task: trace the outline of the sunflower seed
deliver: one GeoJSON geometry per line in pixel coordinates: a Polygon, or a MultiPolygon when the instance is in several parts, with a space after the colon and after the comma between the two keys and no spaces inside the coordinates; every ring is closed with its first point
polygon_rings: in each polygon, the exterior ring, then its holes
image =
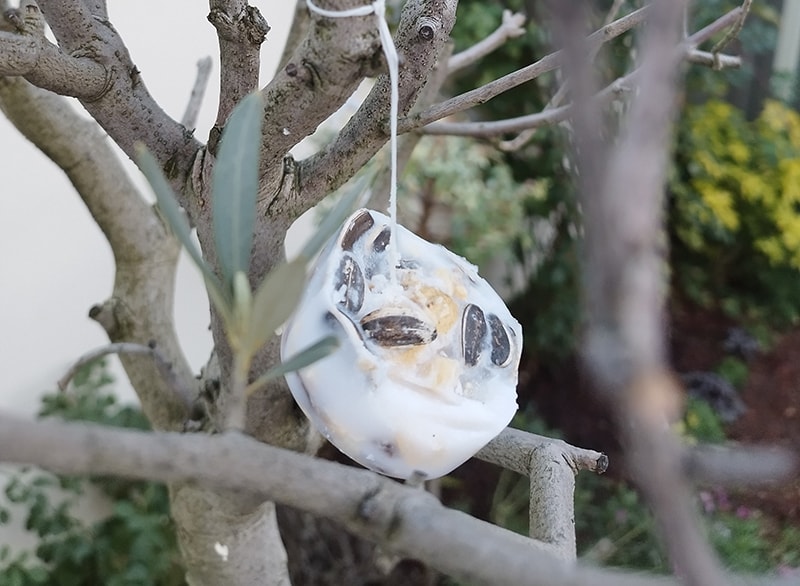
{"type": "Polygon", "coordinates": [[[360,310],[364,300],[365,288],[365,281],[361,269],[353,257],[346,253],[341,260],[335,275],[335,280],[334,291],[340,291],[344,286],[344,293],[338,304],[345,309],[354,313],[360,310]]]}
{"type": "Polygon", "coordinates": [[[491,333],[491,338],[492,348],[491,359],[492,363],[498,366],[506,366],[509,362],[511,355],[511,342],[507,332],[501,320],[495,314],[489,314],[487,319],[491,333]]]}
{"type": "Polygon", "coordinates": [[[377,235],[372,243],[372,247],[374,251],[379,253],[384,251],[388,245],[390,241],[391,235],[391,229],[387,226],[377,235]]]}
{"type": "Polygon", "coordinates": [[[365,316],[361,321],[362,328],[367,336],[381,346],[386,347],[406,346],[427,344],[436,339],[437,333],[435,328],[423,320],[413,316],[401,313],[387,313],[387,309],[379,309],[365,316]]]}
{"type": "Polygon", "coordinates": [[[367,231],[374,225],[374,221],[371,215],[367,210],[362,210],[351,222],[346,231],[343,235],[341,241],[341,249],[348,251],[352,251],[356,241],[367,231]]]}
{"type": "Polygon", "coordinates": [[[487,326],[482,309],[476,305],[468,304],[465,310],[462,319],[462,345],[464,360],[468,366],[474,366],[478,363],[484,343],[484,339],[487,331],[487,326]]]}

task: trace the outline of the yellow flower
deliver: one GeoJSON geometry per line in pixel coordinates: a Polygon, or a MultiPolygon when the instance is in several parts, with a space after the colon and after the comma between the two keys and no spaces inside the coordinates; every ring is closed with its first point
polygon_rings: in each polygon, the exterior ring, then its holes
{"type": "Polygon", "coordinates": [[[717,184],[707,181],[696,181],[696,188],[704,203],[724,228],[735,232],[739,226],[739,218],[733,206],[733,198],[730,192],[721,188],[717,184]]]}

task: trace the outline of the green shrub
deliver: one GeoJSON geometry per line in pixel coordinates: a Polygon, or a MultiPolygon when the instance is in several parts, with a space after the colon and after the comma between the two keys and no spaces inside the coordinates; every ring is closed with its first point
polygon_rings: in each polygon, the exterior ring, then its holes
{"type": "Polygon", "coordinates": [[[679,128],[676,170],[670,185],[672,193],[670,227],[673,238],[673,265],[679,286],[697,300],[708,303],[712,299],[721,299],[721,307],[731,315],[794,321],[800,316],[800,304],[796,292],[800,286],[800,125],[800,115],[777,101],[767,101],[761,114],[753,121],[748,121],[740,110],[724,102],[713,100],[702,105],[688,107],[679,128]]]}

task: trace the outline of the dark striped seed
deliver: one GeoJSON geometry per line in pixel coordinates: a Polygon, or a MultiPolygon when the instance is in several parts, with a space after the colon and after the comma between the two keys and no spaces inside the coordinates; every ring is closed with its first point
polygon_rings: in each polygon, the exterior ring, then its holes
{"type": "Polygon", "coordinates": [[[436,339],[437,333],[435,328],[419,318],[409,315],[396,314],[392,315],[381,315],[385,310],[377,310],[364,317],[361,321],[362,328],[367,336],[381,346],[388,347],[409,346],[427,344],[436,339]]]}
{"type": "Polygon", "coordinates": [[[375,238],[372,244],[372,247],[374,251],[379,253],[384,251],[388,245],[390,241],[391,235],[391,230],[387,225],[375,238]]]}
{"type": "Polygon", "coordinates": [[[368,210],[363,210],[350,223],[341,240],[341,248],[346,251],[352,251],[356,241],[367,231],[374,225],[374,221],[368,210]]]}
{"type": "Polygon", "coordinates": [[[346,253],[341,260],[335,275],[335,283],[334,288],[337,292],[343,287],[345,288],[343,297],[338,304],[348,311],[355,313],[361,309],[364,300],[365,290],[365,280],[361,269],[353,257],[346,253]]]}
{"type": "Polygon", "coordinates": [[[509,363],[511,355],[511,342],[507,332],[500,319],[495,314],[489,314],[487,319],[491,333],[491,340],[492,346],[491,359],[492,363],[498,366],[505,366],[509,363]]]}
{"type": "Polygon", "coordinates": [[[473,366],[477,364],[479,360],[487,331],[487,327],[483,312],[481,308],[470,303],[465,309],[462,319],[462,345],[464,360],[468,366],[473,366]]]}

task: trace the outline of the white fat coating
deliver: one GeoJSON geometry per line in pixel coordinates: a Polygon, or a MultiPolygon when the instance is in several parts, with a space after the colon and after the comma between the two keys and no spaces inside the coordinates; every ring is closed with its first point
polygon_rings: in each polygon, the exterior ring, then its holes
{"type": "Polygon", "coordinates": [[[348,226],[363,210],[358,211],[345,223],[340,233],[330,242],[312,267],[309,284],[293,317],[284,329],[281,354],[285,360],[326,335],[337,335],[341,346],[328,357],[286,377],[295,399],[314,425],[340,450],[364,466],[390,476],[407,478],[418,472],[431,479],[445,475],[471,457],[505,427],[516,412],[516,386],[522,339],[521,328],[492,287],[477,274],[476,267],[439,245],[432,244],[398,225],[399,253],[405,267],[389,274],[388,254],[375,252],[370,246],[379,232],[389,224],[389,217],[370,210],[374,225],[357,239],[349,252],[365,274],[364,302],[355,314],[347,314],[339,303],[344,297],[344,285],[336,289],[335,276],[343,254],[340,243],[348,226]],[[422,316],[436,327],[437,337],[427,345],[384,347],[367,338],[358,324],[367,315],[377,310],[422,316]],[[491,336],[486,334],[478,363],[471,367],[464,363],[462,344],[462,316],[468,304],[480,306],[486,316],[493,313],[501,320],[511,341],[511,356],[506,366],[496,366],[491,361],[491,336]]]}

